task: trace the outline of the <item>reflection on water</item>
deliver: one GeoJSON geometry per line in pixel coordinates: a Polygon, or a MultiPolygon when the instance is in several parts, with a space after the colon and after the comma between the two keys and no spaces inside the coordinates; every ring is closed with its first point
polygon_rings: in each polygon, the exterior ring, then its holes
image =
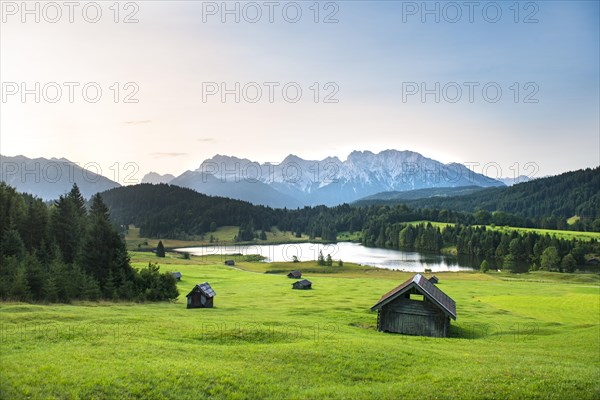
{"type": "Polygon", "coordinates": [[[271,245],[225,245],[177,249],[177,251],[188,252],[197,256],[239,254],[245,255],[256,254],[266,257],[266,262],[284,262],[293,261],[294,255],[301,261],[308,261],[317,260],[320,251],[326,257],[330,254],[336,266],[338,260],[382,268],[414,272],[422,272],[429,268],[432,272],[443,271],[460,271],[471,270],[476,266],[467,260],[459,259],[455,257],[387,249],[365,247],[356,243],[342,242],[335,244],[302,243],[271,245]]]}

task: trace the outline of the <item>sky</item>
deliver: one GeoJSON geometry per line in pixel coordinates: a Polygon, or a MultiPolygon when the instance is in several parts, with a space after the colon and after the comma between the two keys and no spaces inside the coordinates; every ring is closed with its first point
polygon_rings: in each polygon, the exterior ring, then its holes
{"type": "Polygon", "coordinates": [[[468,163],[477,173],[496,164],[487,175],[509,177],[516,175],[543,176],[600,165],[600,49],[599,1],[478,2],[342,1],[328,2],[207,2],[195,1],[73,2],[70,7],[61,2],[1,2],[0,38],[0,153],[7,156],[64,157],[83,166],[91,164],[104,175],[122,183],[134,183],[149,171],[176,175],[199,167],[202,161],[217,154],[237,156],[260,162],[280,162],[290,153],[312,161],[334,155],[344,160],[352,150],[412,150],[439,161],[468,163]]]}

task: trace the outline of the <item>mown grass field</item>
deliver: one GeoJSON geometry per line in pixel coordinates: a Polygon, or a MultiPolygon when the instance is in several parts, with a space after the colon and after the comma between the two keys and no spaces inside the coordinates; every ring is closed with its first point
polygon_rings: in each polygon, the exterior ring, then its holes
{"type": "Polygon", "coordinates": [[[598,275],[537,273],[518,275],[466,273],[441,273],[439,287],[456,300],[458,320],[452,322],[451,338],[440,339],[381,333],[375,330],[377,316],[368,309],[386,292],[412,274],[390,271],[376,272],[350,264],[340,267],[317,267],[311,263],[270,264],[238,262],[235,268],[224,266],[218,256],[184,260],[173,254],[160,260],[147,253],[133,253],[132,262],[138,267],[157,260],[165,270],[183,272],[179,286],[181,295],[177,302],[153,304],[113,303],[82,303],[67,305],[0,304],[1,335],[0,398],[222,398],[367,399],[430,398],[516,398],[595,399],[600,397],[600,291],[598,275]],[[208,280],[217,294],[214,309],[185,309],[185,295],[195,284],[208,280]],[[310,291],[293,291],[284,271],[302,268],[315,287],[310,291]]]}

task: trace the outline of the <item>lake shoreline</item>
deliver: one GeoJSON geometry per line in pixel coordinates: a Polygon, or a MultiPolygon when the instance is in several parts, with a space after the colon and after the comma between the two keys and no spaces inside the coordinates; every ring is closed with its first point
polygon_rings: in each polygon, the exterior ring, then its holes
{"type": "Polygon", "coordinates": [[[178,247],[172,250],[181,253],[188,253],[194,256],[222,256],[223,260],[230,258],[242,257],[255,254],[265,257],[265,262],[271,263],[282,262],[292,262],[295,256],[301,262],[317,260],[321,253],[324,257],[331,256],[333,264],[337,264],[340,260],[366,267],[370,267],[408,272],[418,272],[422,273],[426,270],[433,272],[449,271],[453,272],[478,270],[477,266],[459,257],[445,254],[427,253],[370,247],[354,242],[340,241],[336,242],[313,242],[270,244],[215,244],[208,246],[178,247]]]}

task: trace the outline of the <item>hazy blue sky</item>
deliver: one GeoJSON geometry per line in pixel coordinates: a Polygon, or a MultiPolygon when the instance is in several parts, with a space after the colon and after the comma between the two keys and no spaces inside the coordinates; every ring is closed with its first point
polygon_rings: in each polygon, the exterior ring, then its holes
{"type": "Polygon", "coordinates": [[[3,2],[0,47],[2,94],[0,132],[0,152],[4,155],[64,157],[83,164],[98,163],[109,178],[117,178],[109,166],[119,163],[123,182],[123,165],[130,161],[139,165],[138,179],[148,171],[179,174],[218,153],[245,157],[259,161],[281,161],[289,152],[313,160],[335,155],[343,159],[353,150],[409,149],[439,160],[480,163],[499,163],[505,177],[514,174],[508,167],[533,162],[539,165],[538,176],[600,164],[599,87],[599,2],[581,1],[501,2],[473,2],[471,10],[462,2],[427,2],[428,15],[420,2],[374,2],[352,1],[326,2],[273,2],[272,23],[265,2],[228,2],[229,9],[238,8],[239,24],[234,14],[223,14],[222,2],[176,2],[142,1],[119,4],[118,22],[111,2],[98,2],[102,14],[94,24],[97,9],[82,1],[73,11],[73,23],[69,22],[69,9],[40,8],[39,23],[33,14],[24,14],[20,2],[3,2]],[[239,102],[229,93],[223,103],[220,94],[209,95],[208,89],[234,88],[239,81],[239,102]],[[33,93],[21,97],[23,87],[35,91],[35,82],[40,83],[38,104],[33,93]],[[334,91],[335,103],[324,102],[324,97],[334,91]],[[133,103],[126,103],[123,97],[136,91],[133,103]],[[63,82],[72,82],[73,102],[69,101],[69,86],[63,82]],[[298,101],[292,102],[298,87],[303,91],[298,101]],[[97,102],[93,103],[97,87],[103,91],[97,102]],[[138,23],[123,23],[128,14],[138,23]],[[255,103],[257,85],[263,96],[255,103]],[[63,96],[54,103],[57,87],[63,96]],[[273,88],[273,101],[269,101],[269,87],[273,88]],[[87,99],[81,92],[88,83],[87,99]],[[423,99],[421,89],[431,90],[423,99]]]}

